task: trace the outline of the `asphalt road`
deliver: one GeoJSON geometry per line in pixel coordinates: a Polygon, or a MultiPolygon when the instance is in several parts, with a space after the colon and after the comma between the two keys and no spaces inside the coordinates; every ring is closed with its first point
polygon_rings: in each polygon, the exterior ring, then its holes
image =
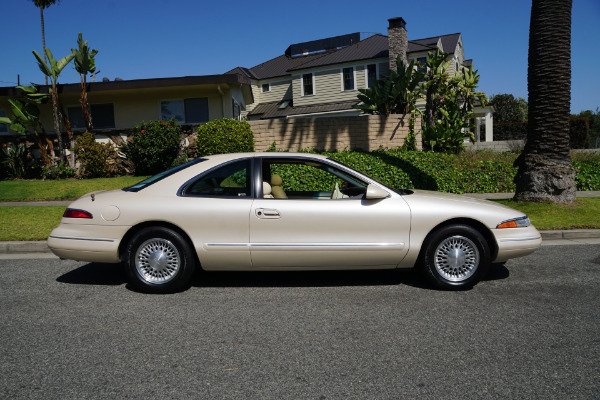
{"type": "Polygon", "coordinates": [[[189,290],[173,295],[146,295],[130,290],[123,274],[117,266],[61,261],[52,258],[0,260],[0,399],[185,399],[472,399],[487,398],[526,399],[593,399],[600,395],[600,245],[545,246],[533,255],[494,267],[488,279],[467,292],[442,292],[429,289],[413,272],[200,273],[189,290]]]}

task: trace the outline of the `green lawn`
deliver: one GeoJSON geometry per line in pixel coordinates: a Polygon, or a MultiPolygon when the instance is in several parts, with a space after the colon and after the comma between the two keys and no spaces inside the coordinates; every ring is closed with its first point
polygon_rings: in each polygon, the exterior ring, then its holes
{"type": "Polygon", "coordinates": [[[582,229],[600,229],[600,198],[579,198],[573,204],[567,205],[559,205],[551,203],[539,203],[517,202],[510,200],[495,200],[500,203],[516,209],[528,215],[533,225],[540,230],[559,230],[582,229]]]}
{"type": "MultiPolygon", "coordinates": [[[[497,201],[528,214],[533,224],[540,230],[563,229],[600,229],[600,198],[582,198],[572,205],[557,205],[546,203],[523,203],[510,200],[503,200],[497,201]]],[[[0,241],[6,241],[45,240],[53,228],[57,226],[66,207],[42,207],[32,206],[30,207],[0,207],[0,241]]]]}
{"type": "Polygon", "coordinates": [[[0,207],[0,241],[21,241],[44,240],[48,237],[51,231],[59,224],[66,207],[55,206],[51,207],[43,206],[29,206],[17,207],[0,207]]]}
{"type": "Polygon", "coordinates": [[[75,199],[93,191],[102,190],[116,189],[130,186],[144,179],[146,177],[118,177],[114,178],[102,178],[78,180],[50,180],[0,181],[0,202],[27,201],[54,200],[68,200],[75,199]]]}

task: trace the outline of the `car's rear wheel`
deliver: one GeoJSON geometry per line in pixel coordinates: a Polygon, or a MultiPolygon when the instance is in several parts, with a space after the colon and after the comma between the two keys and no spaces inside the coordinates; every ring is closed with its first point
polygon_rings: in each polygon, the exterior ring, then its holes
{"type": "Polygon", "coordinates": [[[137,232],[132,238],[127,247],[126,256],[126,270],[131,283],[140,290],[155,293],[169,293],[183,289],[189,284],[195,268],[194,257],[185,239],[176,231],[162,227],[150,227],[137,232]]]}
{"type": "Polygon", "coordinates": [[[454,290],[467,289],[473,286],[485,276],[490,265],[490,252],[488,243],[478,230],[466,225],[450,225],[433,232],[426,242],[421,263],[421,267],[425,275],[431,283],[440,288],[454,290]]]}

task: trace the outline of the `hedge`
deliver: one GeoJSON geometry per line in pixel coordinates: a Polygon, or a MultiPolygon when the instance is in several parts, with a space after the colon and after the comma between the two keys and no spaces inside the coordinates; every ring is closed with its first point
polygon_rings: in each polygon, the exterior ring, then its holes
{"type": "MultiPolygon", "coordinates": [[[[513,180],[518,168],[513,166],[514,156],[496,160],[471,160],[465,157],[459,159],[455,155],[427,152],[410,152],[390,150],[386,151],[363,152],[359,151],[325,152],[318,152],[370,176],[391,188],[398,188],[434,190],[459,194],[466,193],[490,193],[515,192],[515,185],[513,180]]],[[[573,161],[573,165],[578,171],[576,178],[577,190],[600,190],[600,161],[573,161]]]]}

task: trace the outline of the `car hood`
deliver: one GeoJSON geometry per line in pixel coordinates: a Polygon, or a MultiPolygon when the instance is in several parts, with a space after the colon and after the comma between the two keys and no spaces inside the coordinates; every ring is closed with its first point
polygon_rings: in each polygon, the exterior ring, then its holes
{"type": "Polygon", "coordinates": [[[468,204],[481,205],[493,207],[503,209],[513,209],[503,205],[492,201],[473,197],[471,197],[467,194],[463,195],[454,194],[450,193],[433,191],[423,190],[412,190],[413,194],[410,196],[415,196],[420,198],[437,199],[444,201],[455,201],[468,204]]]}
{"type": "Polygon", "coordinates": [[[495,227],[499,223],[511,219],[525,216],[525,214],[510,207],[491,201],[474,198],[462,195],[422,190],[414,190],[412,194],[402,196],[410,207],[414,215],[427,215],[432,217],[436,217],[441,220],[456,218],[472,218],[482,222],[491,228],[495,227]]]}

